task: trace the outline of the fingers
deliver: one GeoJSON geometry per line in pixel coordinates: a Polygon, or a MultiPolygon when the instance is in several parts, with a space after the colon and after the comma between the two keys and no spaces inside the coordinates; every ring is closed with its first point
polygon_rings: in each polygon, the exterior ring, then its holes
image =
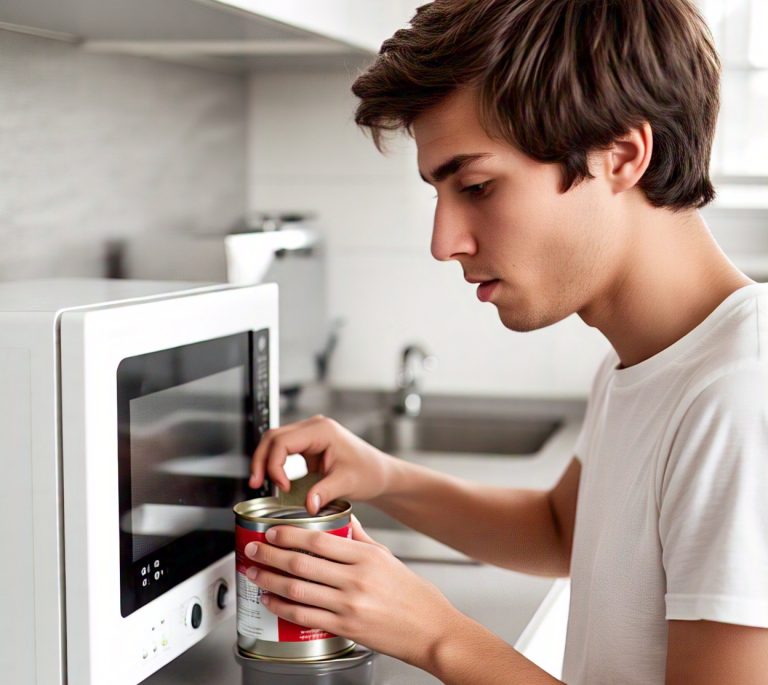
{"type": "Polygon", "coordinates": [[[280,574],[265,568],[260,568],[253,566],[248,569],[246,574],[249,579],[263,589],[294,602],[328,609],[339,604],[342,594],[339,590],[322,584],[280,574]]]}
{"type": "Polygon", "coordinates": [[[267,562],[260,558],[258,560],[290,573],[326,582],[326,580],[317,576],[316,571],[321,572],[322,563],[326,560],[349,564],[353,563],[359,559],[361,554],[356,542],[325,531],[304,529],[297,526],[281,525],[270,528],[266,534],[268,544],[260,545],[258,554],[273,555],[277,563],[267,562]],[[299,565],[304,573],[296,573],[295,569],[287,568],[280,564],[290,563],[290,558],[285,555],[290,550],[301,550],[317,556],[300,555],[292,562],[295,566],[299,565]]]}
{"type": "Polygon", "coordinates": [[[316,515],[321,508],[335,499],[349,492],[348,476],[344,470],[335,470],[332,466],[326,475],[314,485],[310,489],[307,494],[306,503],[306,507],[310,514],[316,515]]]}
{"type": "Polygon", "coordinates": [[[301,626],[323,630],[337,635],[341,632],[338,627],[340,622],[338,616],[333,612],[323,609],[292,602],[277,595],[262,595],[261,602],[273,613],[291,622],[301,626]]]}
{"type": "Polygon", "coordinates": [[[329,432],[326,426],[330,421],[319,415],[308,419],[281,427],[268,430],[262,437],[252,457],[250,487],[257,488],[263,484],[266,473],[276,485],[286,492],[290,490],[290,481],[285,474],[284,467],[288,455],[295,453],[320,454],[329,446],[329,432]]]}
{"type": "Polygon", "coordinates": [[[338,568],[333,569],[333,563],[323,559],[314,558],[307,554],[293,550],[286,550],[266,544],[261,544],[247,556],[253,561],[259,565],[260,572],[266,567],[270,570],[281,571],[296,578],[322,584],[326,586],[338,589],[341,583],[338,574],[338,568]]]}

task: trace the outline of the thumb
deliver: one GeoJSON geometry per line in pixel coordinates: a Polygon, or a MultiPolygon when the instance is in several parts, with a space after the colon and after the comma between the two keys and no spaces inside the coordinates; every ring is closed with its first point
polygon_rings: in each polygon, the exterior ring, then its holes
{"type": "Polygon", "coordinates": [[[376,541],[367,534],[363,528],[362,525],[354,514],[352,514],[350,523],[351,537],[354,540],[367,543],[372,544],[385,550],[389,551],[386,546],[376,541]]]}
{"type": "Polygon", "coordinates": [[[331,471],[311,487],[307,493],[306,504],[307,511],[313,515],[317,515],[320,509],[335,499],[343,496],[348,492],[341,474],[331,471]]]}

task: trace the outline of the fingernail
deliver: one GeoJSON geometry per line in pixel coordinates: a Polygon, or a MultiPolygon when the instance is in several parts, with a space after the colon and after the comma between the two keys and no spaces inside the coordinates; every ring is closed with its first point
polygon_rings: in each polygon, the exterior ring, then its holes
{"type": "Polygon", "coordinates": [[[254,488],[254,489],[258,487],[258,483],[256,477],[252,475],[249,480],[249,487],[254,488]]]}
{"type": "Polygon", "coordinates": [[[313,495],[312,500],[315,513],[319,512],[320,508],[320,495],[316,493],[316,494],[313,495]]]}
{"type": "Polygon", "coordinates": [[[268,595],[264,594],[262,594],[260,598],[260,602],[265,606],[269,606],[270,599],[268,595]]]}
{"type": "Polygon", "coordinates": [[[255,558],[258,548],[258,544],[254,542],[249,542],[246,546],[244,550],[246,556],[250,558],[255,558]]]}
{"type": "Polygon", "coordinates": [[[275,530],[270,528],[266,533],[265,536],[268,541],[273,542],[275,539],[277,534],[275,530]]]}
{"type": "Polygon", "coordinates": [[[258,575],[258,569],[255,567],[249,567],[246,571],[246,575],[249,580],[254,581],[255,581],[258,575]]]}

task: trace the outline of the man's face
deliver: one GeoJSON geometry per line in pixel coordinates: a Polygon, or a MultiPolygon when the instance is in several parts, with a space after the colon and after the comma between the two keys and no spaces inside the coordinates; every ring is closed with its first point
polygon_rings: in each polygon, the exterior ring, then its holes
{"type": "Polygon", "coordinates": [[[594,178],[583,181],[563,194],[560,190],[561,172],[559,165],[536,162],[506,142],[491,139],[479,124],[473,91],[459,90],[417,118],[412,128],[418,149],[418,167],[423,178],[438,190],[431,249],[436,260],[458,260],[467,280],[496,282],[478,286],[478,298],[494,303],[504,326],[514,331],[528,331],[548,326],[585,307],[608,283],[619,259],[622,245],[625,241],[615,198],[601,176],[599,163],[594,178]]]}

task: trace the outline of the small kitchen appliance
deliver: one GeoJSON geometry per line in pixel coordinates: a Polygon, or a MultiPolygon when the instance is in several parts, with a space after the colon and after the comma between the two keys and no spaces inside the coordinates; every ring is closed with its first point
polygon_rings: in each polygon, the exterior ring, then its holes
{"type": "Polygon", "coordinates": [[[278,289],[273,283],[247,287],[119,280],[53,280],[0,284],[0,452],[4,469],[0,484],[0,575],[4,600],[0,620],[0,670],[4,682],[20,685],[136,685],[235,614],[232,506],[239,501],[271,494],[271,483],[255,491],[247,486],[250,456],[262,432],[278,424],[278,289]]]}
{"type": "Polygon", "coordinates": [[[248,285],[263,283],[278,283],[280,290],[279,312],[281,339],[281,349],[279,373],[281,390],[290,402],[306,386],[325,379],[340,323],[329,319],[326,289],[326,256],[321,233],[310,218],[298,216],[262,216],[249,221],[242,231],[227,234],[176,232],[153,232],[134,236],[119,247],[119,274],[131,279],[201,281],[248,285]]]}

